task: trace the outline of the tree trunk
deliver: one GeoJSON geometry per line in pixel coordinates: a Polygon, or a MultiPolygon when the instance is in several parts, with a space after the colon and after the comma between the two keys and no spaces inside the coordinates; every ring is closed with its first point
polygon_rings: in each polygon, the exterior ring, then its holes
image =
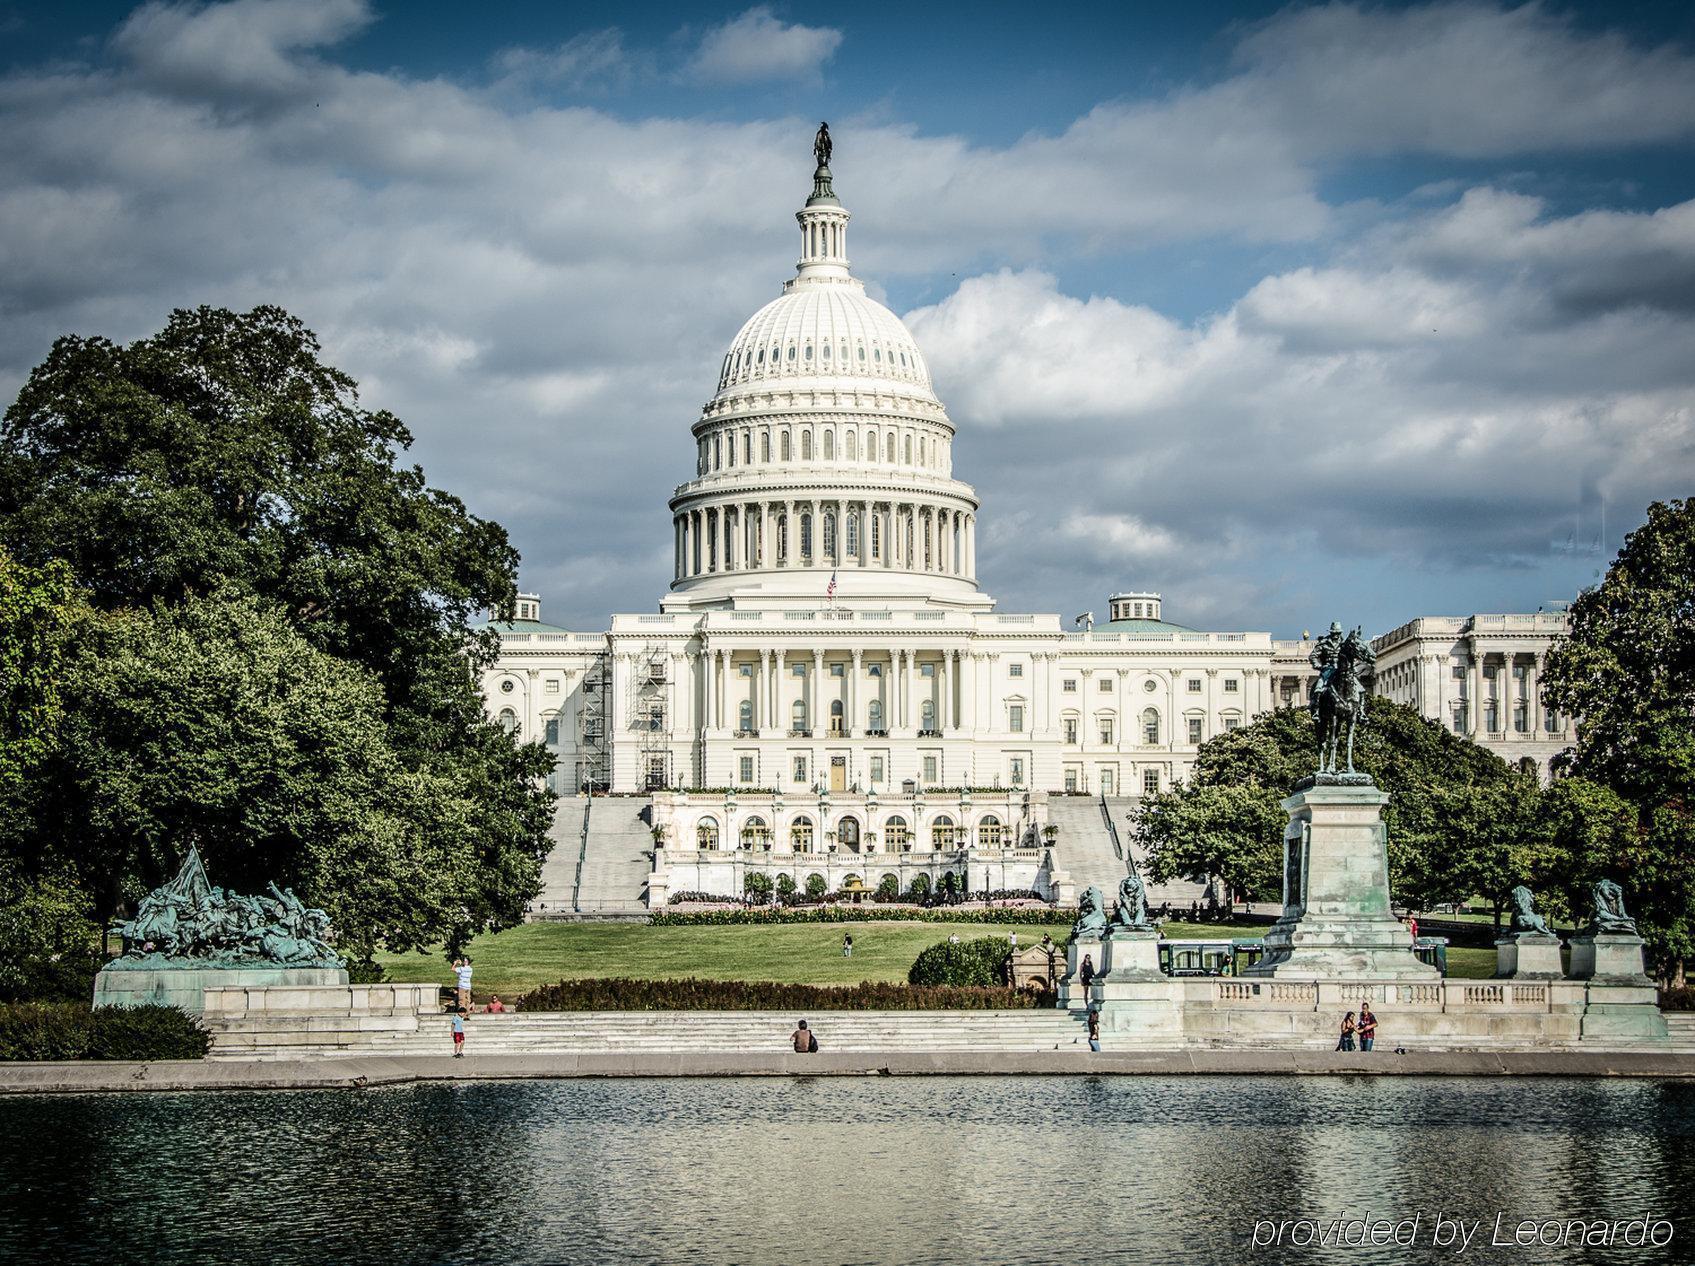
{"type": "Polygon", "coordinates": [[[1502,905],[1498,898],[1492,900],[1492,912],[1494,932],[1495,939],[1500,939],[1501,933],[1501,923],[1502,905]]]}

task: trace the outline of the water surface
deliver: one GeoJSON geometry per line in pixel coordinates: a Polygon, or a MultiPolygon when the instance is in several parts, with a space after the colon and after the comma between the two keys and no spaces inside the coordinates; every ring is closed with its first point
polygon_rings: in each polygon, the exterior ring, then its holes
{"type": "Polygon", "coordinates": [[[729,1262],[883,1263],[1608,1262],[1695,1262],[1695,1083],[1596,1080],[1286,1077],[661,1079],[448,1083],[366,1091],[0,1099],[0,1196],[8,1213],[0,1261],[136,1263],[729,1262]],[[1511,1229],[1522,1219],[1668,1218],[1676,1236],[1667,1248],[1489,1247],[1497,1212],[1511,1229]],[[1414,1247],[1254,1247],[1255,1221],[1419,1217],[1414,1247]],[[1468,1252],[1430,1243],[1437,1216],[1481,1223],[1468,1252]]]}

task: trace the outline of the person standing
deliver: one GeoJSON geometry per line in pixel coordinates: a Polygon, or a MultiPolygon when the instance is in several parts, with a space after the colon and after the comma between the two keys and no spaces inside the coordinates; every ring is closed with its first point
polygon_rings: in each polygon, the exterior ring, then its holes
{"type": "Polygon", "coordinates": [[[853,939],[851,934],[844,933],[842,944],[842,957],[851,959],[853,951],[853,939]]]}
{"type": "Polygon", "coordinates": [[[1355,1015],[1354,1011],[1349,1011],[1345,1016],[1341,1024],[1340,1034],[1335,1049],[1339,1051],[1353,1051],[1355,1047],[1355,1036],[1356,1028],[1355,1015]]]}
{"type": "Polygon", "coordinates": [[[1018,935],[1016,930],[1012,930],[1009,937],[1011,952],[1016,955],[1018,948],[1018,935]]]}
{"type": "Polygon", "coordinates": [[[472,965],[469,956],[463,956],[455,960],[454,964],[457,994],[457,1006],[462,1011],[468,1011],[471,1005],[472,995],[472,965]]]}
{"type": "Polygon", "coordinates": [[[1088,1042],[1091,1052],[1100,1052],[1099,1011],[1092,1006],[1088,1012],[1088,1042]]]}
{"type": "Polygon", "coordinates": [[[1086,991],[1091,985],[1095,975],[1095,969],[1091,955],[1085,954],[1079,969],[1079,974],[1083,987],[1086,991]]]}
{"type": "Polygon", "coordinates": [[[1368,1003],[1362,1003],[1357,1026],[1360,1047],[1361,1051],[1368,1052],[1372,1050],[1377,1026],[1377,1019],[1370,1009],[1368,1003]]]}
{"type": "Polygon", "coordinates": [[[1407,926],[1413,943],[1414,951],[1416,951],[1418,936],[1418,922],[1415,916],[1409,915],[1407,922],[1407,926]]]}
{"type": "Polygon", "coordinates": [[[465,1038],[464,1015],[463,1009],[456,1009],[452,1015],[451,1020],[452,1039],[454,1048],[454,1058],[462,1058],[465,1038]]]}

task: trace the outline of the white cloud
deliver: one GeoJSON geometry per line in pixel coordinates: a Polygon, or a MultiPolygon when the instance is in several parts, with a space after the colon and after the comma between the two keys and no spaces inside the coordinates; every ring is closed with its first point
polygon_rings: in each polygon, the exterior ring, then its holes
{"type": "Polygon", "coordinates": [[[521,46],[504,49],[492,61],[506,85],[548,84],[581,94],[598,94],[625,87],[643,73],[649,59],[634,55],[625,46],[623,34],[617,27],[578,34],[558,46],[544,50],[521,46]]]}
{"type": "Polygon", "coordinates": [[[747,83],[770,79],[791,79],[817,76],[842,42],[843,32],[834,28],[787,24],[778,19],[769,7],[757,6],[706,32],[689,67],[692,76],[702,81],[723,84],[747,83]]]}
{"type": "Polygon", "coordinates": [[[155,0],[136,9],[114,34],[113,45],[147,81],[187,93],[230,94],[261,98],[294,92],[308,79],[314,66],[297,56],[302,51],[334,45],[370,23],[373,17],[366,0],[237,0],[213,6],[188,0],[155,0]]]}

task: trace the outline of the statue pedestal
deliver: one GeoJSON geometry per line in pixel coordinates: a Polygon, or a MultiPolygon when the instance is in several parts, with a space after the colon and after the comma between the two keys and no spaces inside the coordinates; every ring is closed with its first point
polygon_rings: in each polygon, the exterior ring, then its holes
{"type": "Polygon", "coordinates": [[[1571,976],[1575,979],[1599,979],[1611,982],[1652,984],[1644,967],[1643,938],[1631,933],[1609,932],[1592,932],[1571,939],[1571,976]]]}
{"type": "Polygon", "coordinates": [[[1663,1041],[1669,1038],[1667,1023],[1659,1009],[1657,989],[1645,970],[1642,938],[1629,932],[1593,932],[1571,939],[1571,978],[1587,981],[1586,1006],[1582,1020],[1580,1041],[1589,1042],[1624,1042],[1663,1041]]]}
{"type": "Polygon", "coordinates": [[[1058,983],[1057,1004],[1059,1008],[1077,1012],[1086,1011],[1096,996],[1093,985],[1086,991],[1081,983],[1080,970],[1084,957],[1088,957],[1093,965],[1097,981],[1105,959],[1102,940],[1089,938],[1074,939],[1066,947],[1066,973],[1058,983]]]}
{"type": "Polygon", "coordinates": [[[1535,933],[1507,936],[1496,942],[1498,961],[1496,978],[1525,980],[1541,980],[1562,979],[1564,975],[1559,938],[1535,933]]]}
{"type": "Polygon", "coordinates": [[[1096,979],[1094,991],[1099,1000],[1100,1024],[1103,1037],[1114,1048],[1140,1044],[1166,1046],[1179,1044],[1183,1030],[1183,1015],[1180,997],[1181,984],[1159,970],[1158,954],[1159,933],[1153,930],[1119,928],[1112,928],[1102,943],[1107,971],[1096,979]]]}
{"type": "Polygon", "coordinates": [[[201,1014],[205,989],[237,987],[262,988],[277,986],[347,986],[348,972],[339,968],[274,966],[226,967],[208,965],[161,968],[107,966],[96,975],[93,1007],[159,1005],[173,1006],[191,1014],[201,1014]]]}
{"type": "Polygon", "coordinates": [[[1265,955],[1244,976],[1315,980],[1358,977],[1429,982],[1440,978],[1437,970],[1414,957],[1410,931],[1392,915],[1387,872],[1386,831],[1381,812],[1390,798],[1362,775],[1321,775],[1281,803],[1291,819],[1284,839],[1284,913],[1265,937],[1265,955]]]}

